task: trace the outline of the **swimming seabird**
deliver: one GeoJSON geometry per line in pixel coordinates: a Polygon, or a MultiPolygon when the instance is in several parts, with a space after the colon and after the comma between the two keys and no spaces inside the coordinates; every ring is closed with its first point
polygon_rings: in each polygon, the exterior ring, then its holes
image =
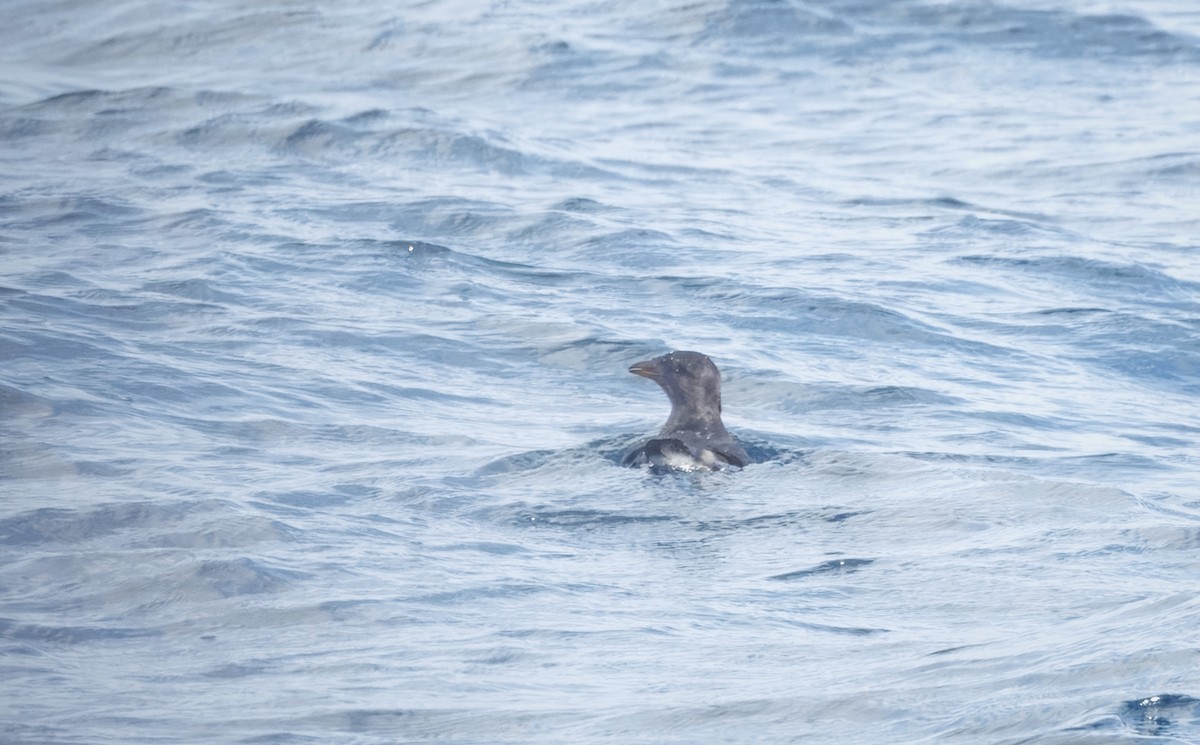
{"type": "Polygon", "coordinates": [[[677,351],[631,365],[629,372],[652,379],[660,385],[671,401],[671,413],[666,423],[656,437],[630,450],[623,459],[623,465],[670,470],[715,470],[729,466],[742,467],[750,463],[750,457],[741,445],[728,433],[721,419],[720,374],[716,366],[705,354],[688,351],[677,351]]]}

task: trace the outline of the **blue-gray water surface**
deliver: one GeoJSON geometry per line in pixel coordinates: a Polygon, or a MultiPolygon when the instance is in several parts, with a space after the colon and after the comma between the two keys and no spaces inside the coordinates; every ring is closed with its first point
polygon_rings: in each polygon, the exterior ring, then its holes
{"type": "Polygon", "coordinates": [[[1175,0],[725,0],[492,2],[9,0],[0,44],[0,743],[73,743],[1198,743],[1200,729],[1200,7],[1175,0]],[[704,351],[723,369],[725,421],[759,461],[738,472],[657,474],[619,466],[621,452],[662,425],[667,399],[628,365],[674,348],[704,351]]]}

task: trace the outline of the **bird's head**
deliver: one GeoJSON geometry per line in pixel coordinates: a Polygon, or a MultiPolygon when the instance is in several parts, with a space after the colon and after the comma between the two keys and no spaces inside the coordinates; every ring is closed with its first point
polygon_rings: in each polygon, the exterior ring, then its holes
{"type": "Polygon", "coordinates": [[[719,417],[721,409],[720,396],[720,373],[715,364],[704,354],[688,351],[678,351],[636,363],[629,368],[630,372],[653,380],[659,384],[668,396],[674,409],[683,408],[702,418],[709,416],[719,417]]]}

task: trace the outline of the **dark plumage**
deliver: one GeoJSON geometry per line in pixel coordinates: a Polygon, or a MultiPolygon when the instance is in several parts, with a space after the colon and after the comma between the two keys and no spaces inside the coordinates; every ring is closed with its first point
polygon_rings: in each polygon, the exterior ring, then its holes
{"type": "Polygon", "coordinates": [[[716,470],[730,465],[741,467],[750,463],[750,458],[741,445],[728,433],[721,419],[720,374],[714,363],[706,356],[697,352],[677,351],[632,365],[629,372],[654,380],[661,386],[671,402],[671,414],[658,436],[630,450],[623,459],[623,465],[673,470],[716,470]]]}

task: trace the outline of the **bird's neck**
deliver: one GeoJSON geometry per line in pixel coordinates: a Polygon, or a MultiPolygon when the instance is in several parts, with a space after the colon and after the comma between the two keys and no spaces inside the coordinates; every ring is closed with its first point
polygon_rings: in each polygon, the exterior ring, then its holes
{"type": "Polygon", "coordinates": [[[717,434],[725,431],[718,408],[707,408],[700,410],[673,404],[671,413],[663,429],[664,433],[671,431],[690,431],[700,433],[717,434]]]}

